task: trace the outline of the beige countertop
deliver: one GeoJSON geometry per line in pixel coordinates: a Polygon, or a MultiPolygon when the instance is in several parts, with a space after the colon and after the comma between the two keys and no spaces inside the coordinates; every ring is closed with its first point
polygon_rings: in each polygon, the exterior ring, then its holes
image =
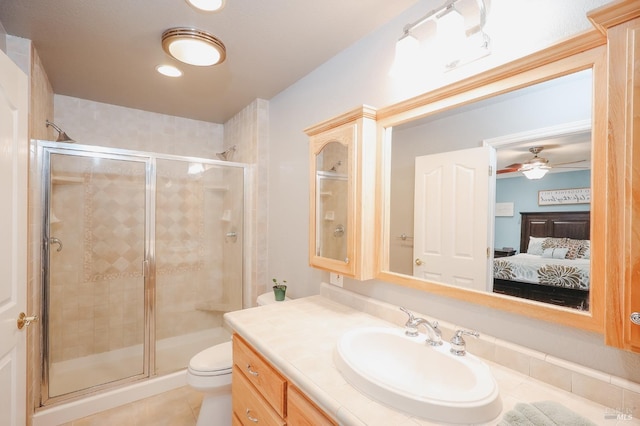
{"type": "MultiPolygon", "coordinates": [[[[333,359],[336,343],[342,334],[351,329],[366,326],[399,326],[406,316],[401,312],[391,314],[381,303],[358,310],[319,295],[227,313],[224,317],[226,324],[245,339],[259,352],[323,409],[341,424],[348,425],[412,426],[437,424],[395,410],[369,398],[350,385],[336,368],[333,359]],[[374,312],[375,316],[362,311],[374,312]]],[[[503,411],[500,416],[485,425],[496,425],[504,413],[512,409],[516,403],[549,400],[555,401],[597,424],[616,426],[640,424],[637,420],[617,420],[606,419],[613,413],[612,409],[547,384],[486,360],[498,383],[503,404],[503,411]]],[[[443,337],[447,339],[451,336],[446,331],[443,337]]]]}

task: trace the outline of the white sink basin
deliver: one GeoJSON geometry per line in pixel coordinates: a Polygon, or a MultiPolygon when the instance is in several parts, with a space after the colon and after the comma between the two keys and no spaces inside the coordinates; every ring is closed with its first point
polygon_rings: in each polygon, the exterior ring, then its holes
{"type": "Polygon", "coordinates": [[[338,369],[348,382],[365,394],[382,403],[411,415],[438,422],[459,423],[479,423],[491,421],[501,413],[502,405],[497,384],[488,366],[478,358],[468,353],[464,356],[457,356],[449,353],[450,345],[446,342],[441,346],[436,347],[425,344],[425,336],[407,337],[402,329],[377,327],[355,329],[344,334],[338,342],[335,354],[335,362],[338,369]]]}

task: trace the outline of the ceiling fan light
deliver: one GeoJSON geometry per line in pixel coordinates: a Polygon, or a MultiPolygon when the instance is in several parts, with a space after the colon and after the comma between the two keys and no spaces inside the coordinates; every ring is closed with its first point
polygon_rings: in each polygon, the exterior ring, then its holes
{"type": "Polygon", "coordinates": [[[162,36],[162,44],[164,51],[174,58],[180,61],[191,65],[200,66],[209,66],[218,64],[224,61],[226,57],[226,49],[223,43],[211,34],[200,30],[188,28],[173,28],[164,32],[162,36]]]}
{"type": "Polygon", "coordinates": [[[549,168],[545,167],[534,167],[525,170],[521,170],[524,175],[529,179],[533,180],[540,179],[549,171],[549,168]]]}

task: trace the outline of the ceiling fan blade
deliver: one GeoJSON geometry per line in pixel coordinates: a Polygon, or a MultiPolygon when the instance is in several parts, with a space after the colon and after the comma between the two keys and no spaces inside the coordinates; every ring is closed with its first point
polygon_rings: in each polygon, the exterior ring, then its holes
{"type": "Polygon", "coordinates": [[[523,165],[520,163],[516,163],[509,165],[502,169],[497,170],[496,174],[498,174],[509,173],[518,171],[523,165]]]}
{"type": "Polygon", "coordinates": [[[583,159],[585,160],[580,160],[568,162],[559,163],[555,163],[550,167],[555,167],[572,164],[576,164],[577,163],[591,161],[587,159],[583,159]]]}

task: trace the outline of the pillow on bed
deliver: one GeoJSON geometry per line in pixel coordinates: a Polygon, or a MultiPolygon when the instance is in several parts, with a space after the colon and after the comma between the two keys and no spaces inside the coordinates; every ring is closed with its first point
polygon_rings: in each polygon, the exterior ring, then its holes
{"type": "Polygon", "coordinates": [[[590,240],[576,240],[581,242],[581,246],[579,250],[576,258],[581,259],[590,259],[590,240]]]}
{"type": "Polygon", "coordinates": [[[569,250],[568,248],[546,248],[548,249],[544,249],[542,256],[543,258],[564,259],[566,256],[569,250]]]}
{"type": "Polygon", "coordinates": [[[567,238],[567,243],[568,252],[566,256],[567,259],[572,259],[572,260],[577,258],[583,246],[583,242],[582,240],[578,240],[572,239],[567,238]]]}
{"type": "Polygon", "coordinates": [[[543,250],[550,248],[567,248],[567,252],[564,258],[572,260],[576,259],[579,253],[583,246],[583,240],[578,240],[567,238],[546,238],[542,245],[543,250]]]}
{"type": "Polygon", "coordinates": [[[543,249],[542,245],[546,238],[547,237],[530,237],[529,242],[527,249],[527,254],[536,255],[541,256],[543,253],[543,249]]]}
{"type": "Polygon", "coordinates": [[[562,248],[567,247],[567,238],[545,237],[542,243],[542,248],[543,250],[549,248],[562,248]]]}

